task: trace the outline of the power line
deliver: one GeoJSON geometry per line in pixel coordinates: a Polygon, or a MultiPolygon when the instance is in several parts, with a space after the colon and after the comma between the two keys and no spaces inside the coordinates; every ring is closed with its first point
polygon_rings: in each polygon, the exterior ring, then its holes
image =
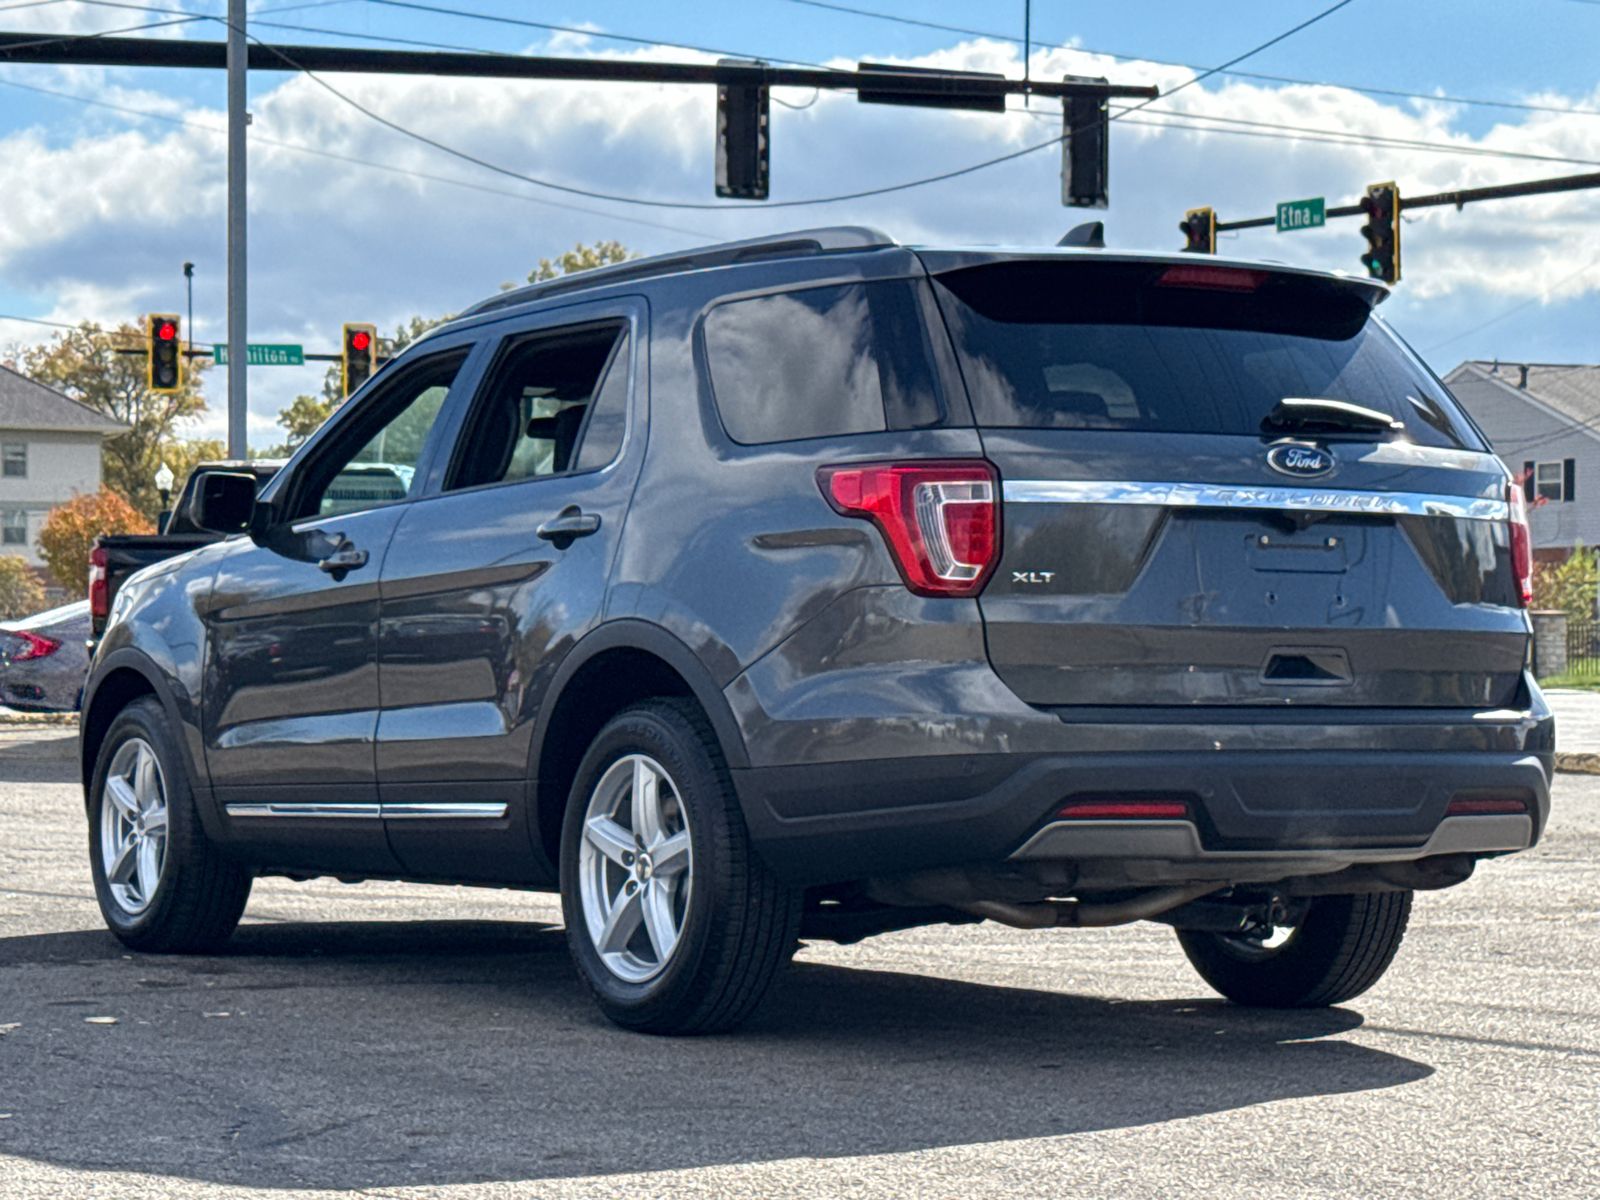
{"type": "Polygon", "coordinates": [[[660,46],[725,57],[758,57],[766,61],[792,64],[826,70],[839,69],[782,57],[745,55],[738,52],[626,35],[483,13],[422,3],[411,0],[365,0],[371,4],[554,32],[567,33],[646,46],[660,46]]]}
{"type": "Polygon", "coordinates": [[[179,19],[89,33],[73,33],[23,42],[14,42],[6,44],[5,51],[10,51],[96,39],[130,33],[140,32],[217,19],[203,14],[187,16],[179,19]]]}
{"type": "Polygon", "coordinates": [[[1424,353],[1429,354],[1479,332],[1494,324],[1547,299],[1552,294],[1566,284],[1600,265],[1600,258],[1596,258],[1583,267],[1562,278],[1538,295],[1501,313],[1477,326],[1456,335],[1427,349],[1424,353]]]}
{"type": "MultiPolygon", "coordinates": [[[[1315,142],[1323,144],[1408,149],[1439,153],[1580,165],[1600,166],[1600,161],[1577,159],[1475,146],[1466,146],[1342,130],[1304,127],[1178,110],[1145,109],[1146,116],[1158,115],[1168,119],[1159,122],[1123,118],[1127,123],[1155,128],[1168,128],[1210,133],[1260,137],[1274,140],[1315,142]],[[1205,121],[1254,127],[1250,129],[1219,128],[1183,122],[1205,121]],[[1255,130],[1269,130],[1286,132],[1259,132],[1255,130]]],[[[1030,113],[1034,117],[1055,120],[1049,113],[1030,113]]]]}
{"type": "MultiPolygon", "coordinates": [[[[251,133],[251,141],[256,144],[275,147],[397,174],[519,200],[529,203],[680,233],[712,241],[717,240],[717,235],[704,231],[561,202],[450,177],[415,170],[251,133]]],[[[0,85],[31,91],[52,97],[196,130],[218,136],[226,136],[225,129],[186,119],[0,78],[0,85]]]]}
{"type": "MultiPolygon", "coordinates": [[[[482,159],[401,125],[369,109],[294,61],[281,47],[271,47],[272,52],[340,100],[393,131],[485,169],[537,186],[589,198],[648,207],[703,211],[752,211],[742,206],[693,202],[658,201],[601,192],[542,180],[482,159]]],[[[829,204],[888,194],[968,175],[1062,143],[1064,135],[978,163],[911,181],[829,197],[764,203],[761,210],[829,204]]],[[[1350,4],[1353,0],[1339,0],[1329,7],[1221,65],[1171,90],[1176,92],[1271,47],[1350,4]]],[[[1112,121],[1143,108],[1152,101],[1146,100],[1109,116],[1112,121]]],[[[381,0],[385,3],[401,4],[403,0],[381,0]]]]}
{"type": "MultiPolygon", "coordinates": [[[[1215,72],[1242,78],[1315,87],[1333,87],[1361,93],[1452,104],[1473,105],[1552,113],[1600,116],[1599,110],[1431,94],[1229,69],[1215,72]]],[[[794,3],[890,22],[1021,44],[1022,40],[1007,34],[939,23],[816,0],[790,0],[794,3]]],[[[1032,45],[1118,59],[1127,62],[1142,62],[1200,72],[1209,69],[1192,64],[1060,43],[1044,42],[1034,37],[1032,45]]],[[[1581,0],[1585,3],[1600,4],[1600,0],[1581,0]]]]}

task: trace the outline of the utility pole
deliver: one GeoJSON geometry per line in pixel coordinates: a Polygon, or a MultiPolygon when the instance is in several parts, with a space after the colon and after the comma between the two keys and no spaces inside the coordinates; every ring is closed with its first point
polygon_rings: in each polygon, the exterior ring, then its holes
{"type": "Polygon", "coordinates": [[[228,426],[227,448],[230,459],[243,460],[248,457],[247,415],[248,335],[247,331],[246,176],[247,77],[246,0],[230,0],[226,57],[228,113],[227,189],[227,260],[228,426]]]}

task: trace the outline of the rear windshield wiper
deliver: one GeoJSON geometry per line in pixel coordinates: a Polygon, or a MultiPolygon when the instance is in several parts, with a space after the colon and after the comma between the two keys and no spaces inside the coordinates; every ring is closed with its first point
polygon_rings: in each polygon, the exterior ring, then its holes
{"type": "Polygon", "coordinates": [[[1404,424],[1385,413],[1349,402],[1331,399],[1287,397],[1280,400],[1261,422],[1262,432],[1385,433],[1403,432],[1404,424]]]}

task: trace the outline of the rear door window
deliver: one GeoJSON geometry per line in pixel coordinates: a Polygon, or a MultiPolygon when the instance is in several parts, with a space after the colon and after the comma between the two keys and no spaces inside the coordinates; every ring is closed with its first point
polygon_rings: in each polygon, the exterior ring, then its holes
{"type": "Polygon", "coordinates": [[[733,301],[712,308],[703,325],[705,352],[717,411],[731,439],[742,444],[762,444],[933,425],[943,419],[914,285],[906,280],[809,288],[733,301]]]}
{"type": "Polygon", "coordinates": [[[1408,439],[1424,445],[1477,448],[1477,442],[1444,390],[1369,313],[1365,301],[1321,280],[1255,271],[1234,271],[1236,290],[1166,284],[1161,264],[1065,264],[1033,262],[969,268],[939,277],[935,290],[948,319],[979,426],[1262,435],[1262,419],[1284,398],[1336,399],[1384,412],[1403,423],[1408,439]]]}

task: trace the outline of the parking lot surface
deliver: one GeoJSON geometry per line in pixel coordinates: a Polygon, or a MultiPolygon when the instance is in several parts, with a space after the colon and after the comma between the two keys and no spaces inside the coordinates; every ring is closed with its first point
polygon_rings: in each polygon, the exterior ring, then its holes
{"type": "Polygon", "coordinates": [[[1376,990],[1337,1010],[1248,1012],[1213,998],[1162,926],[1029,933],[988,925],[915,931],[802,951],[786,985],[739,1035],[674,1041],[623,1034],[601,1019],[569,966],[553,897],[376,883],[260,881],[228,953],[210,958],[131,956],[103,930],[87,876],[83,812],[66,730],[40,730],[0,738],[0,1197],[347,1195],[470,1197],[537,1196],[1573,1196],[1600,1196],[1600,777],[1559,776],[1552,828],[1537,850],[1481,869],[1459,889],[1419,896],[1406,945],[1376,990]]]}

